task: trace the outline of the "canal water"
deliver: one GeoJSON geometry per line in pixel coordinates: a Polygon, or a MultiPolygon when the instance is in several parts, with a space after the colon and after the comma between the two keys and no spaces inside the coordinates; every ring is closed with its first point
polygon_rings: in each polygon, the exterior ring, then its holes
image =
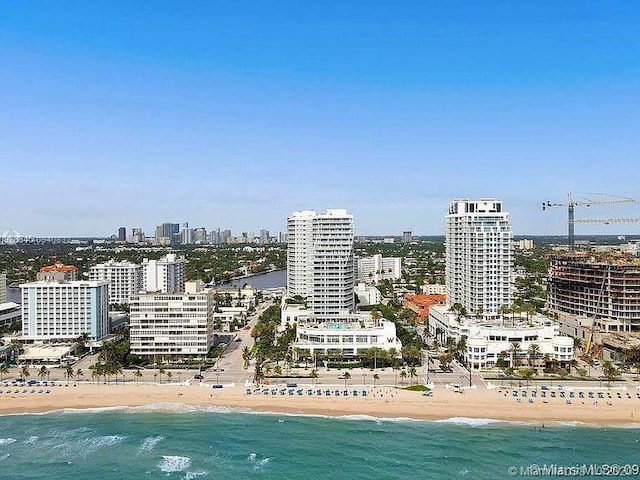
{"type": "Polygon", "coordinates": [[[234,286],[238,288],[242,288],[246,284],[250,285],[254,288],[261,290],[265,289],[285,287],[286,285],[286,269],[265,273],[243,278],[227,283],[221,284],[222,287],[234,286]]]}

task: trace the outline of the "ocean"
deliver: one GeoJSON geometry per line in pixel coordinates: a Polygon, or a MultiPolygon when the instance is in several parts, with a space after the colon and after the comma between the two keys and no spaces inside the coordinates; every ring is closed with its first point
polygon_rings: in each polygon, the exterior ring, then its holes
{"type": "Polygon", "coordinates": [[[541,468],[595,468],[617,464],[631,472],[640,461],[640,429],[559,425],[514,424],[484,420],[453,419],[444,421],[380,420],[365,417],[339,418],[242,413],[222,409],[202,410],[176,406],[166,408],[148,407],[48,413],[33,415],[0,416],[0,478],[5,480],[22,479],[251,479],[435,479],[468,478],[475,479],[512,478],[537,465],[541,468]]]}

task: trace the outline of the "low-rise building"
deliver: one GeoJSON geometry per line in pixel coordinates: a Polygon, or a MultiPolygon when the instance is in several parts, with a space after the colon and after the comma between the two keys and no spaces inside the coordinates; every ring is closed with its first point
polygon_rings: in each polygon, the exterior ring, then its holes
{"type": "Polygon", "coordinates": [[[37,275],[37,281],[77,281],[78,269],[76,266],[66,265],[59,261],[55,261],[53,265],[42,267],[37,275]]]}
{"type": "Polygon", "coordinates": [[[354,293],[358,300],[358,304],[362,306],[371,305],[376,305],[380,303],[382,299],[381,293],[376,287],[368,284],[361,282],[354,287],[354,293]]]}
{"type": "Polygon", "coordinates": [[[514,317],[506,317],[478,320],[465,317],[459,319],[446,305],[430,306],[429,321],[429,334],[443,345],[450,338],[457,342],[466,337],[466,350],[463,354],[463,359],[466,365],[475,370],[493,369],[501,355],[506,363],[513,367],[519,365],[538,367],[543,365],[545,354],[565,366],[574,358],[573,338],[560,334],[559,325],[556,321],[540,315],[528,318],[514,317]]]}
{"type": "Polygon", "coordinates": [[[7,326],[16,323],[20,322],[22,317],[22,313],[20,304],[15,303],[11,302],[5,302],[0,304],[0,326],[7,326]]]}
{"type": "Polygon", "coordinates": [[[289,325],[296,324],[296,339],[293,345],[302,357],[312,358],[318,355],[326,355],[347,360],[361,356],[370,348],[377,348],[388,351],[394,349],[399,353],[402,345],[396,334],[396,328],[394,323],[383,319],[372,319],[370,312],[362,312],[328,317],[314,315],[302,305],[283,305],[281,324],[283,328],[289,325]]]}
{"type": "Polygon", "coordinates": [[[429,295],[442,295],[446,296],[446,285],[442,284],[426,284],[422,286],[422,293],[429,295]]]}
{"type": "Polygon", "coordinates": [[[425,319],[429,316],[429,308],[434,305],[443,305],[446,301],[446,295],[422,294],[413,295],[407,294],[403,298],[403,306],[417,314],[418,318],[418,323],[423,324],[425,319]]]}

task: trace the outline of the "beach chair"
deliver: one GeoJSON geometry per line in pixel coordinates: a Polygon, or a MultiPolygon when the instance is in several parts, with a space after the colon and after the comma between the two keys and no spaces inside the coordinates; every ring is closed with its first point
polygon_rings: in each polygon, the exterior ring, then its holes
{"type": "Polygon", "coordinates": [[[604,399],[604,394],[602,392],[598,392],[597,396],[598,396],[599,399],[604,399]]]}
{"type": "Polygon", "coordinates": [[[302,389],[298,389],[297,392],[298,396],[302,396],[303,395],[303,391],[302,389]]]}
{"type": "Polygon", "coordinates": [[[307,389],[307,395],[313,395],[313,389],[307,389]]]}
{"type": "Polygon", "coordinates": [[[591,399],[595,398],[594,397],[594,393],[591,391],[588,392],[588,397],[591,399]]]}
{"type": "Polygon", "coordinates": [[[583,399],[584,397],[584,392],[580,391],[578,394],[579,398],[583,399]]]}
{"type": "Polygon", "coordinates": [[[535,397],[537,397],[537,393],[535,390],[531,392],[531,397],[537,398],[535,397]]]}
{"type": "Polygon", "coordinates": [[[339,390],[335,390],[334,392],[334,396],[340,396],[340,392],[339,390]]]}
{"type": "Polygon", "coordinates": [[[278,393],[276,389],[272,389],[271,392],[271,394],[274,396],[278,394],[276,393],[278,393]]]}
{"type": "Polygon", "coordinates": [[[269,390],[270,389],[263,389],[262,392],[263,395],[268,395],[270,393],[269,390]]]}
{"type": "Polygon", "coordinates": [[[529,398],[528,401],[531,405],[532,404],[534,403],[534,399],[533,398],[529,398]]]}
{"type": "Polygon", "coordinates": [[[556,393],[555,391],[551,391],[550,394],[552,398],[556,398],[556,393]]]}
{"type": "Polygon", "coordinates": [[[49,394],[51,392],[50,389],[46,389],[45,392],[47,394],[49,394]]]}
{"type": "Polygon", "coordinates": [[[363,390],[362,393],[362,395],[363,397],[368,395],[368,391],[367,390],[363,390]]]}
{"type": "Polygon", "coordinates": [[[358,392],[357,390],[353,390],[353,396],[358,396],[358,392]]]}
{"type": "Polygon", "coordinates": [[[565,398],[565,393],[564,391],[560,391],[559,393],[561,398],[565,398]]]}
{"type": "Polygon", "coordinates": [[[349,392],[348,390],[344,390],[343,392],[343,396],[348,396],[349,392]]]}
{"type": "Polygon", "coordinates": [[[569,399],[567,399],[566,402],[566,404],[572,404],[572,401],[569,399]]]}
{"type": "Polygon", "coordinates": [[[521,395],[522,395],[523,398],[526,398],[527,396],[527,391],[525,390],[523,390],[521,395]]]}
{"type": "Polygon", "coordinates": [[[541,396],[542,398],[546,398],[546,393],[545,391],[541,391],[541,396]]]}
{"type": "Polygon", "coordinates": [[[514,396],[512,397],[516,397],[518,396],[518,392],[517,390],[513,390],[512,395],[514,396]]]}
{"type": "Polygon", "coordinates": [[[575,395],[573,391],[572,391],[570,392],[569,393],[569,397],[571,398],[575,398],[575,395]]]}
{"type": "Polygon", "coordinates": [[[288,392],[289,395],[291,396],[295,394],[295,393],[294,389],[289,389],[288,392]]]}

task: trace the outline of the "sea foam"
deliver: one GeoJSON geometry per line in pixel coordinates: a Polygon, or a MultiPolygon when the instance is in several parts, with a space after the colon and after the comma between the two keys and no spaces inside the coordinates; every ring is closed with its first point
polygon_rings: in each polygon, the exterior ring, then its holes
{"type": "Polygon", "coordinates": [[[163,460],[159,462],[157,466],[162,472],[169,473],[182,472],[188,469],[191,465],[191,457],[175,456],[162,456],[163,460]]]}

